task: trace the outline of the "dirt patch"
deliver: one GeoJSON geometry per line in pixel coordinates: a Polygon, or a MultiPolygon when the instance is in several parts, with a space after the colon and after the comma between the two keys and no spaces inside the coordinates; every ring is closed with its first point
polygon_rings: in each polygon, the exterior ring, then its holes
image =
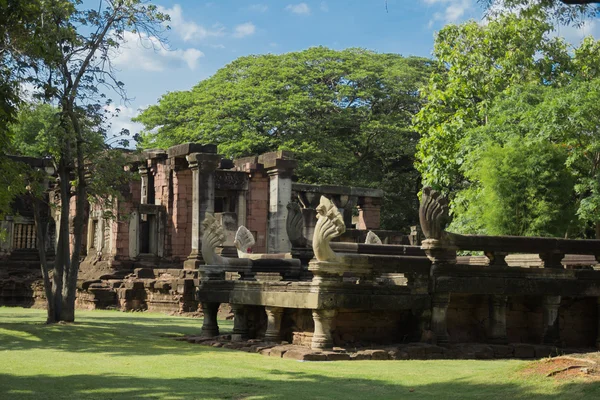
{"type": "Polygon", "coordinates": [[[540,376],[552,379],[560,380],[578,378],[582,378],[587,380],[600,381],[600,351],[593,353],[579,354],[575,357],[571,356],[564,356],[552,358],[547,358],[537,361],[531,363],[523,370],[523,374],[529,376],[540,376]]]}

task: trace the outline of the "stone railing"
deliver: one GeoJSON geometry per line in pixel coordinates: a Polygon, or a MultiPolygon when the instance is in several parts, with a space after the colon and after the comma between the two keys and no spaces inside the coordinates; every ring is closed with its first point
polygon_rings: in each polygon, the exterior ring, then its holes
{"type": "Polygon", "coordinates": [[[206,264],[199,268],[203,280],[221,280],[225,278],[227,272],[239,274],[241,280],[260,280],[264,278],[268,280],[279,280],[283,279],[290,280],[298,279],[300,275],[301,265],[299,260],[289,258],[289,254],[281,254],[279,258],[272,258],[273,254],[266,255],[246,253],[246,249],[251,246],[251,233],[242,231],[236,238],[236,245],[242,257],[238,258],[223,257],[217,253],[217,249],[225,240],[224,230],[212,214],[207,213],[203,223],[202,256],[206,264]]]}
{"type": "Polygon", "coordinates": [[[454,234],[445,230],[448,222],[448,201],[437,192],[426,186],[423,191],[420,209],[420,221],[425,238],[421,246],[432,263],[430,289],[432,297],[432,307],[431,328],[440,343],[447,342],[449,337],[446,325],[447,311],[451,294],[490,296],[489,341],[503,343],[507,341],[506,309],[509,296],[527,296],[540,298],[543,318],[542,330],[544,343],[554,345],[559,343],[558,315],[562,297],[600,297],[600,275],[597,271],[564,269],[562,261],[565,255],[592,255],[590,261],[595,265],[600,259],[600,240],[572,240],[555,238],[466,235],[454,234]],[[529,268],[509,267],[505,258],[511,253],[538,254],[541,268],[529,268]],[[457,250],[483,251],[488,259],[487,266],[458,263],[457,250]]]}
{"type": "Polygon", "coordinates": [[[445,230],[448,222],[448,201],[438,193],[427,186],[423,191],[423,195],[420,208],[420,220],[422,229],[427,239],[423,241],[422,248],[434,264],[457,264],[456,250],[483,251],[489,260],[489,267],[508,267],[505,258],[510,253],[538,254],[542,262],[541,266],[545,268],[563,268],[562,261],[566,254],[577,255],[591,255],[595,257],[596,261],[600,263],[600,240],[578,240],[555,238],[535,237],[465,235],[456,234],[445,230]]]}

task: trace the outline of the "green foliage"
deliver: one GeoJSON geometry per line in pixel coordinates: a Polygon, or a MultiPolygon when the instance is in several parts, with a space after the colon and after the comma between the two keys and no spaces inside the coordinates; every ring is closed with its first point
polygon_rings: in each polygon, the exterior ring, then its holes
{"type": "Polygon", "coordinates": [[[490,116],[489,110],[494,99],[510,86],[526,82],[534,82],[559,85],[569,78],[572,64],[565,42],[558,38],[549,39],[545,35],[552,27],[541,18],[523,18],[511,13],[490,21],[485,27],[473,21],[460,25],[448,25],[437,34],[434,47],[434,52],[439,61],[446,66],[445,72],[433,73],[423,93],[426,103],[413,121],[421,137],[417,154],[417,167],[422,174],[424,182],[447,191],[455,191],[464,187],[465,180],[459,169],[470,149],[461,146],[460,142],[469,129],[484,125],[490,116]]]}
{"type": "Polygon", "coordinates": [[[461,212],[454,226],[461,230],[496,235],[539,236],[564,236],[575,215],[573,203],[573,178],[565,166],[566,152],[556,145],[546,142],[525,142],[520,138],[514,138],[502,145],[496,143],[484,145],[481,158],[477,159],[466,174],[469,179],[480,185],[460,193],[461,204],[475,203],[473,207],[467,207],[461,212]]]}
{"type": "Polygon", "coordinates": [[[586,229],[600,220],[600,78],[588,81],[576,80],[563,87],[555,87],[533,84],[514,86],[495,101],[487,125],[467,131],[459,145],[470,150],[461,169],[471,185],[458,193],[455,200],[455,229],[500,234],[546,235],[555,236],[573,235],[587,236],[586,229]]]}
{"type": "Polygon", "coordinates": [[[422,135],[417,154],[419,168],[426,183],[453,194],[454,229],[467,232],[537,235],[588,235],[586,228],[600,219],[598,172],[599,97],[597,80],[600,62],[600,44],[592,38],[586,38],[578,48],[571,52],[563,39],[549,36],[552,26],[544,20],[545,14],[534,8],[518,14],[507,14],[491,19],[488,25],[480,25],[473,22],[445,27],[437,36],[435,46],[436,57],[447,67],[443,73],[434,72],[422,93],[427,102],[414,119],[415,127],[422,135]],[[542,165],[545,172],[531,175],[531,171],[542,171],[535,165],[542,165]]]}
{"type": "Polygon", "coordinates": [[[166,147],[189,141],[219,144],[219,152],[229,157],[247,156],[280,149],[293,151],[299,161],[298,176],[303,182],[376,187],[382,187],[390,195],[385,205],[387,226],[402,227],[417,220],[413,198],[420,179],[413,167],[415,147],[419,137],[410,127],[412,116],[421,108],[417,90],[425,81],[431,69],[430,60],[389,54],[380,54],[360,49],[337,51],[319,47],[295,53],[242,57],[221,69],[212,77],[201,82],[189,91],[167,93],[156,105],[150,106],[136,120],[144,124],[140,145],[145,148],[166,147]]]}

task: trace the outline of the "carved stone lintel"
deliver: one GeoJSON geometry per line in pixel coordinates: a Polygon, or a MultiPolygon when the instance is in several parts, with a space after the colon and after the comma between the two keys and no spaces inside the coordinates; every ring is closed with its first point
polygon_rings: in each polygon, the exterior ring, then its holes
{"type": "Polygon", "coordinates": [[[241,304],[231,304],[231,307],[234,314],[234,323],[233,330],[231,338],[232,341],[240,341],[248,339],[248,334],[247,311],[245,306],[241,304]]]}
{"type": "Polygon", "coordinates": [[[203,302],[202,305],[203,314],[204,314],[202,329],[202,335],[208,337],[213,337],[219,335],[219,329],[217,319],[217,315],[220,303],[207,302],[203,302]]]}
{"type": "Polygon", "coordinates": [[[543,329],[544,333],[543,340],[543,344],[556,345],[560,343],[559,324],[559,309],[561,301],[561,296],[545,296],[543,299],[543,329]]]}
{"type": "Polygon", "coordinates": [[[329,310],[322,309],[312,311],[314,326],[314,331],[311,346],[312,349],[325,349],[332,348],[334,344],[332,332],[335,328],[335,318],[338,310],[328,309],[329,310]]]}
{"type": "Polygon", "coordinates": [[[267,316],[268,323],[264,339],[271,342],[277,342],[281,340],[281,322],[284,310],[284,308],[278,307],[272,307],[266,306],[265,309],[267,316]]]}
{"type": "Polygon", "coordinates": [[[337,256],[330,247],[330,240],[340,235],[346,231],[342,216],[332,201],[321,195],[320,205],[317,207],[318,219],[315,229],[313,239],[313,249],[315,254],[315,258],[319,261],[335,261],[337,256]]]}
{"type": "Polygon", "coordinates": [[[506,312],[508,297],[500,295],[491,295],[489,299],[489,342],[497,344],[508,344],[506,322],[506,312]]]}
{"type": "Polygon", "coordinates": [[[433,295],[432,300],[431,329],[435,335],[438,344],[446,344],[449,340],[449,335],[447,329],[447,310],[450,300],[450,293],[437,293],[433,295]]]}

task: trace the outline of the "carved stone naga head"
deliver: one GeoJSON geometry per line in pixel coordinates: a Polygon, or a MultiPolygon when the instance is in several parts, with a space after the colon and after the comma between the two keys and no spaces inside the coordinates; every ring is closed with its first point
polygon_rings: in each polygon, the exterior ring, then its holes
{"type": "Polygon", "coordinates": [[[445,229],[450,219],[449,214],[448,200],[438,192],[429,187],[424,187],[423,189],[419,212],[419,217],[422,230],[427,239],[442,240],[445,235],[445,229]]]}
{"type": "Polygon", "coordinates": [[[287,206],[288,213],[286,221],[286,230],[290,241],[293,247],[300,248],[305,248],[308,244],[308,240],[304,236],[303,232],[304,228],[304,222],[303,218],[302,211],[299,204],[295,202],[290,202],[287,206]]]}
{"type": "Polygon", "coordinates": [[[213,214],[206,213],[204,221],[202,223],[203,230],[202,245],[202,255],[205,262],[210,265],[221,264],[223,263],[222,259],[223,258],[216,254],[216,248],[224,243],[226,236],[223,227],[216,219],[213,214]]]}
{"type": "Polygon", "coordinates": [[[332,239],[344,233],[346,229],[342,216],[333,202],[328,198],[321,196],[319,206],[316,208],[318,221],[315,227],[313,239],[313,249],[315,257],[318,261],[325,261],[330,262],[337,260],[337,255],[334,253],[329,244],[332,239]]]}

